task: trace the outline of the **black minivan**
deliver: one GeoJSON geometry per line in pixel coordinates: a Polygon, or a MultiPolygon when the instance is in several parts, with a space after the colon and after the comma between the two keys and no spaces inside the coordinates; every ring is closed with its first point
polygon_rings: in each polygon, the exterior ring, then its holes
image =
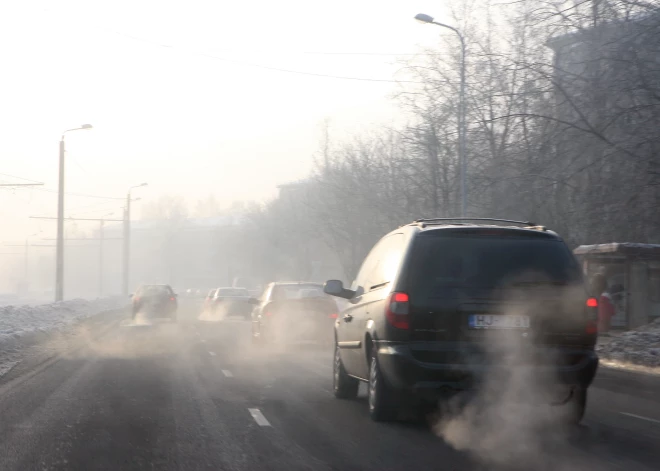
{"type": "Polygon", "coordinates": [[[597,334],[597,300],[588,296],[579,265],[567,246],[556,233],[531,223],[493,219],[442,219],[422,219],[394,230],[379,241],[365,259],[350,289],[337,280],[326,281],[325,292],[348,300],[335,322],[335,348],[333,373],[334,395],[339,398],[355,398],[360,381],[368,382],[369,415],[375,420],[393,420],[403,404],[424,404],[462,392],[478,391],[494,377],[500,378],[507,372],[533,371],[528,389],[557,391],[557,398],[549,403],[562,406],[567,422],[578,423],[584,414],[588,389],[597,370],[598,358],[594,350],[597,334]]]}

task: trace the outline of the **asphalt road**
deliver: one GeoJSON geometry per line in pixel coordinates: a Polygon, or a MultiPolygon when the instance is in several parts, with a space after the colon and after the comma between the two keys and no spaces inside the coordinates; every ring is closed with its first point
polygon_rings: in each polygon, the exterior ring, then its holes
{"type": "Polygon", "coordinates": [[[331,395],[332,352],[310,348],[287,352],[252,347],[249,336],[249,322],[232,318],[221,322],[202,322],[184,316],[177,325],[130,326],[118,316],[106,316],[80,333],[77,342],[51,349],[50,354],[27,360],[0,381],[0,470],[102,469],[199,470],[515,470],[635,470],[660,469],[660,388],[654,379],[602,370],[592,390],[584,426],[567,431],[543,429],[516,435],[517,429],[502,423],[484,433],[473,430],[452,446],[434,432],[434,419],[381,424],[369,421],[364,389],[357,400],[339,401],[331,395]]]}

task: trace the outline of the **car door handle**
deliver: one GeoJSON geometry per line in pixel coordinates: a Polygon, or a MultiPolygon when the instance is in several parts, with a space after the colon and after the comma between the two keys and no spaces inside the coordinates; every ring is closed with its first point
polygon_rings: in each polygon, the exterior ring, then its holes
{"type": "Polygon", "coordinates": [[[343,316],[343,320],[346,322],[350,322],[353,318],[353,316],[349,314],[347,314],[343,316]]]}

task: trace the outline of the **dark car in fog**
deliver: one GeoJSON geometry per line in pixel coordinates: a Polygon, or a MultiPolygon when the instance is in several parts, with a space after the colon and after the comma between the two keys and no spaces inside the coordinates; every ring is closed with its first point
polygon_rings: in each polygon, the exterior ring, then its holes
{"type": "Polygon", "coordinates": [[[347,300],[335,324],[334,393],[337,398],[352,398],[357,396],[359,381],[368,383],[369,412],[374,420],[393,420],[403,406],[435,403],[440,398],[481,391],[498,383],[497,393],[516,386],[520,399],[558,405],[557,414],[572,424],[581,421],[587,402],[587,391],[597,370],[598,358],[594,350],[597,334],[596,322],[597,300],[588,296],[579,265],[559,235],[543,227],[524,222],[488,219],[419,219],[384,236],[367,255],[351,287],[346,289],[340,280],[329,280],[324,292],[347,300]],[[504,378],[528,375],[525,383],[512,384],[504,378]]]}
{"type": "Polygon", "coordinates": [[[177,317],[178,304],[177,300],[177,296],[169,285],[141,285],[132,296],[132,318],[135,320],[138,314],[150,317],[165,318],[169,318],[174,321],[177,317]]]}
{"type": "Polygon", "coordinates": [[[262,294],[257,298],[252,298],[251,302],[255,305],[251,315],[252,323],[252,339],[258,343],[278,343],[282,345],[291,345],[301,342],[311,342],[319,344],[332,344],[334,322],[337,317],[337,305],[334,299],[324,293],[322,284],[307,282],[274,282],[267,285],[262,294]]]}

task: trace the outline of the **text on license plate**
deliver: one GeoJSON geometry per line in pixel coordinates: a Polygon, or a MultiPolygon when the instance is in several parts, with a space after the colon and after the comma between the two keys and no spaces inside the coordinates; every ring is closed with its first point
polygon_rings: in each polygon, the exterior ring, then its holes
{"type": "Polygon", "coordinates": [[[477,329],[528,329],[530,326],[530,320],[528,316],[520,315],[503,315],[481,314],[474,314],[469,316],[469,327],[477,329]]]}

